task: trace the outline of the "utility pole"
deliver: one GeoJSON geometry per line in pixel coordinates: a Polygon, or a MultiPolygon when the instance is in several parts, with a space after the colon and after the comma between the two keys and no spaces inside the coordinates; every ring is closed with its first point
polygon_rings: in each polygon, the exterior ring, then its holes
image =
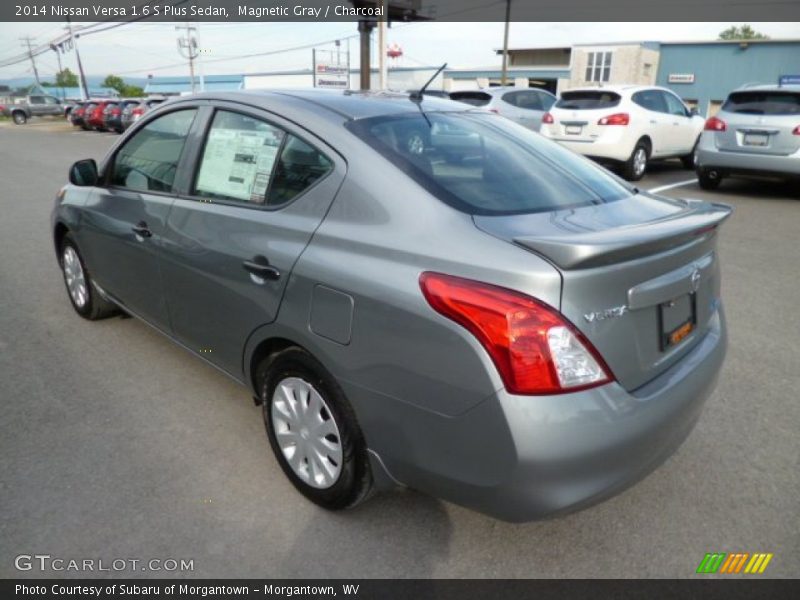
{"type": "Polygon", "coordinates": [[[510,16],[511,0],[506,0],[505,25],[502,64],[501,86],[506,86],[507,82],[508,52],[508,44],[509,30],[510,16]]]}
{"type": "Polygon", "coordinates": [[[19,38],[27,47],[29,57],[32,65],[36,83],[38,85],[40,85],[40,80],[33,53],[31,43],[33,40],[33,38],[29,36],[19,38]]]}
{"type": "MultiPolygon", "coordinates": [[[[63,71],[60,51],[61,53],[60,45],[50,44],[50,47],[56,54],[58,62],[58,73],[56,77],[57,81],[61,77],[63,77],[63,71]]],[[[63,85],[59,85],[61,90],[62,100],[66,100],[66,97],[63,85]]]]}
{"type": "Polygon", "coordinates": [[[78,69],[79,82],[81,90],[81,100],[88,100],[89,98],[88,86],[83,69],[77,42],[77,36],[73,35],[73,32],[70,19],[66,17],[67,24],[66,28],[69,34],[70,44],[75,50],[78,69]]]}
{"type": "Polygon", "coordinates": [[[386,90],[388,75],[387,70],[386,51],[387,25],[388,19],[387,0],[380,0],[380,7],[382,8],[383,18],[379,20],[378,27],[378,44],[379,90],[386,90]]]}
{"type": "Polygon", "coordinates": [[[179,37],[177,40],[179,53],[183,58],[188,59],[189,63],[191,84],[191,92],[195,93],[194,61],[199,55],[196,37],[194,37],[193,32],[196,32],[196,26],[187,25],[181,26],[175,26],[176,31],[185,30],[185,37],[179,37]]]}

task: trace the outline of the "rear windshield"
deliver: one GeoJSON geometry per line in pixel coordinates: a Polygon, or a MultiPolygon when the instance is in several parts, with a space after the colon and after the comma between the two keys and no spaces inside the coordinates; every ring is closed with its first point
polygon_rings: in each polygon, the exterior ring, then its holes
{"type": "Polygon", "coordinates": [[[554,104],[558,108],[577,110],[600,109],[610,108],[618,105],[621,99],[620,95],[613,92],[600,90],[596,91],[585,91],[563,92],[560,99],[554,104]]]}
{"type": "Polygon", "coordinates": [[[475,106],[486,106],[491,101],[492,97],[491,95],[484,92],[468,91],[463,91],[461,92],[454,92],[450,94],[450,99],[475,106]]]}
{"type": "Polygon", "coordinates": [[[501,215],[542,212],[609,202],[631,196],[632,190],[607,172],[580,156],[510,121],[490,114],[468,111],[456,113],[434,113],[386,116],[350,121],[346,126],[439,199],[464,212],[477,215],[501,215]]]}
{"type": "Polygon", "coordinates": [[[767,115],[795,115],[800,114],[800,94],[791,92],[771,91],[744,91],[732,93],[722,107],[726,112],[767,115]]]}

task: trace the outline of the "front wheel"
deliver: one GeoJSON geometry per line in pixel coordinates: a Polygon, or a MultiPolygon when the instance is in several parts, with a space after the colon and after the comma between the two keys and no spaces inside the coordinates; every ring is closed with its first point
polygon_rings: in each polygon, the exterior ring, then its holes
{"type": "Polygon", "coordinates": [[[622,173],[624,178],[629,181],[638,181],[643,177],[646,171],[649,157],[649,145],[641,139],[636,145],[629,159],[624,163],[622,173]]]}
{"type": "Polygon", "coordinates": [[[373,484],[365,442],[357,422],[355,414],[339,385],[317,360],[300,348],[291,347],[271,357],[267,365],[261,366],[267,370],[260,390],[265,423],[270,444],[282,469],[297,490],[313,502],[329,510],[338,510],[353,507],[369,497],[373,484]]]}
{"type": "Polygon", "coordinates": [[[684,168],[688,170],[692,170],[696,168],[697,162],[697,148],[699,144],[700,138],[698,137],[690,153],[681,157],[680,159],[684,168]]]}
{"type": "Polygon", "coordinates": [[[117,311],[116,306],[101,296],[94,286],[76,244],[70,234],[66,234],[61,245],[59,260],[67,292],[73,307],[79,315],[89,320],[97,320],[109,316],[117,311]]]}

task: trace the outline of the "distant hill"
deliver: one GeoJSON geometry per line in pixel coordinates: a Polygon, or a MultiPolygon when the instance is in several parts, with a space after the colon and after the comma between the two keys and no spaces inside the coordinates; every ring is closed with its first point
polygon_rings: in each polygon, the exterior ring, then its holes
{"type": "MultiPolygon", "coordinates": [[[[34,83],[33,77],[19,77],[4,79],[0,78],[0,85],[6,85],[12,88],[17,88],[29,85],[34,83]]],[[[122,77],[127,84],[143,87],[147,84],[147,78],[141,77],[122,77]]],[[[107,75],[87,75],[87,84],[91,86],[100,86],[107,75]]],[[[54,83],[54,78],[50,79],[44,76],[41,81],[54,83]]]]}

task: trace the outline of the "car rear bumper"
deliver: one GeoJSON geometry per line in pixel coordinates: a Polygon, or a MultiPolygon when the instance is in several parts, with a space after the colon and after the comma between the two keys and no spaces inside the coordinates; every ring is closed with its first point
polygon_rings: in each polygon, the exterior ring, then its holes
{"type": "Polygon", "coordinates": [[[383,438],[374,445],[367,431],[367,442],[379,456],[392,478],[412,487],[508,521],[527,521],[572,512],[611,497],[650,473],[676,450],[691,431],[713,389],[725,355],[727,341],[724,317],[721,306],[707,334],[680,362],[634,392],[628,392],[616,383],[572,394],[545,397],[517,396],[502,391],[457,418],[415,415],[414,423],[395,424],[395,442],[383,438]]]}
{"type": "Polygon", "coordinates": [[[800,177],[800,151],[787,155],[770,155],[757,153],[722,151],[716,148],[713,139],[704,135],[697,150],[697,167],[704,169],[717,169],[729,174],[779,176],[800,177]]]}
{"type": "Polygon", "coordinates": [[[577,141],[562,137],[550,137],[550,139],[575,152],[601,162],[621,163],[627,161],[632,153],[633,147],[621,136],[615,136],[610,139],[600,138],[594,141],[577,141]]]}

